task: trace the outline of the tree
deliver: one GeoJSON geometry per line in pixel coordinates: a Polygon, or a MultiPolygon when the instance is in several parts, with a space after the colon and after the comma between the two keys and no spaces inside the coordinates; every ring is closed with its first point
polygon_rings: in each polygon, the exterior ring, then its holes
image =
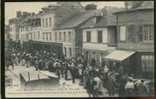
{"type": "Polygon", "coordinates": [[[88,10],[96,10],[97,9],[97,5],[93,4],[89,4],[85,6],[85,9],[88,10]]]}

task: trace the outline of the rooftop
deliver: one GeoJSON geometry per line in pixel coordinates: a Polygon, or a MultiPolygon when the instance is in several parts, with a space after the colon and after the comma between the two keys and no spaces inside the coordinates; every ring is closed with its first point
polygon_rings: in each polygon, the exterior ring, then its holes
{"type": "Polygon", "coordinates": [[[98,11],[96,10],[92,10],[90,11],[86,11],[75,14],[77,15],[72,16],[67,20],[63,22],[62,23],[62,24],[54,28],[57,29],[67,29],[74,28],[81,25],[81,24],[85,22],[89,19],[95,16],[98,11]]]}
{"type": "Polygon", "coordinates": [[[116,12],[114,14],[122,13],[127,12],[131,12],[135,11],[144,10],[154,9],[154,2],[152,1],[142,1],[139,6],[132,8],[127,9],[116,12]]]}
{"type": "Polygon", "coordinates": [[[107,7],[104,8],[100,11],[104,14],[100,17],[98,18],[100,18],[98,22],[96,22],[96,19],[98,17],[94,17],[95,19],[95,20],[93,19],[92,19],[88,21],[83,25],[79,28],[90,28],[99,27],[112,26],[116,25],[116,17],[111,13],[113,13],[120,10],[121,8],[107,7]]]}

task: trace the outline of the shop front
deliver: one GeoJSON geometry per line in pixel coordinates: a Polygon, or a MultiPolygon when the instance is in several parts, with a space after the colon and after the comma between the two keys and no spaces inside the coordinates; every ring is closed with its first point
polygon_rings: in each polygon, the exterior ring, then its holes
{"type": "Polygon", "coordinates": [[[84,49],[83,52],[85,56],[86,60],[87,58],[87,63],[91,65],[102,66],[103,64],[102,65],[103,61],[103,58],[111,52],[108,50],[94,50],[88,49],[84,49]]]}
{"type": "Polygon", "coordinates": [[[129,74],[130,75],[137,75],[139,69],[138,68],[138,64],[136,60],[137,58],[137,53],[133,51],[132,51],[116,50],[114,51],[108,55],[104,58],[105,63],[107,63],[107,65],[108,65],[110,69],[120,72],[129,74]]]}

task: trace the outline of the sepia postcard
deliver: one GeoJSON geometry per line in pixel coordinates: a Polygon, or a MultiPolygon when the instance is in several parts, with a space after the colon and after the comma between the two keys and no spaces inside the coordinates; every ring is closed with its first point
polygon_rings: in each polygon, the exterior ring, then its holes
{"type": "Polygon", "coordinates": [[[5,14],[5,34],[4,32],[5,40],[5,98],[34,97],[127,97],[150,96],[154,96],[154,21],[154,1],[144,1],[140,0],[136,1],[129,1],[110,1],[74,2],[26,2],[4,2],[5,14]]]}

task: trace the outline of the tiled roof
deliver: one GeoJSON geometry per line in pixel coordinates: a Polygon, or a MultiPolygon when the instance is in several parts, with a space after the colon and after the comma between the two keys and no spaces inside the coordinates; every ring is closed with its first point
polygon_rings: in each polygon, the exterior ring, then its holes
{"type": "Polygon", "coordinates": [[[92,17],[94,17],[96,15],[97,11],[97,10],[92,11],[94,10],[90,11],[86,11],[75,14],[77,15],[72,16],[67,20],[63,22],[61,22],[63,23],[58,26],[54,28],[56,29],[67,29],[76,27],[80,25],[84,22],[85,22],[92,17]]]}
{"type": "Polygon", "coordinates": [[[95,17],[94,17],[92,18],[86,22],[84,23],[86,24],[81,25],[80,28],[91,28],[95,27],[95,20],[96,22],[95,17]]]}
{"type": "Polygon", "coordinates": [[[68,6],[60,6],[62,7],[58,7],[55,12],[55,26],[57,27],[61,25],[59,24],[63,24],[66,20],[70,20],[71,18],[69,17],[72,17],[76,15],[77,14],[78,14],[84,10],[81,8],[75,8],[71,6],[72,7],[68,6]]]}
{"type": "Polygon", "coordinates": [[[109,7],[105,8],[106,10],[106,12],[103,12],[103,16],[101,16],[101,19],[97,22],[96,23],[96,17],[94,17],[95,19],[93,19],[93,18],[86,22],[85,24],[80,27],[81,28],[91,28],[100,27],[111,26],[116,25],[116,19],[115,15],[111,14],[114,12],[120,9],[121,8],[116,8],[109,7]]]}

